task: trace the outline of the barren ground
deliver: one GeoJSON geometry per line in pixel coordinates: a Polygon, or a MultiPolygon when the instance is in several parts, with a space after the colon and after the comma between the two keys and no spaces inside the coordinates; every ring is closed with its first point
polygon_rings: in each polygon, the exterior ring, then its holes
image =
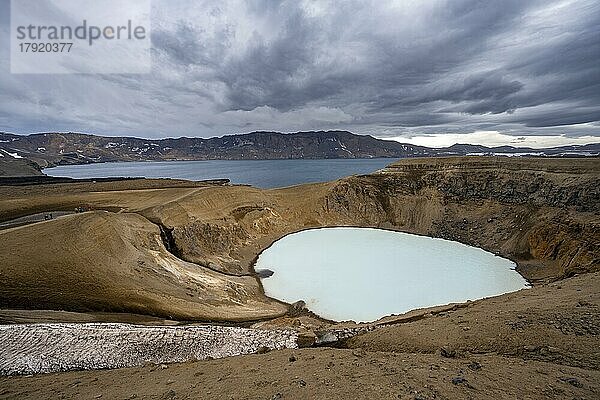
{"type": "MultiPolygon", "coordinates": [[[[343,179],[339,181],[274,190],[171,182],[163,189],[160,181],[85,184],[39,185],[31,187],[0,187],[0,222],[33,213],[84,206],[95,211],[0,231],[0,284],[2,307],[80,311],[91,318],[122,312],[152,315],[159,318],[244,320],[269,319],[260,326],[292,326],[305,332],[316,331],[329,324],[306,314],[285,316],[286,307],[263,296],[258,282],[252,275],[252,261],[260,250],[287,233],[311,227],[342,225],[373,226],[441,237],[484,248],[518,262],[518,270],[534,284],[534,288],[441,310],[416,312],[408,316],[384,318],[387,326],[340,343],[341,348],[314,348],[246,356],[173,365],[5,378],[0,378],[0,397],[5,398],[224,398],[408,398],[412,399],[455,398],[600,398],[600,378],[600,164],[595,160],[514,160],[476,157],[427,160],[405,160],[386,169],[383,173],[343,179]],[[75,269],[76,282],[68,274],[75,269]]],[[[32,314],[4,311],[14,321],[30,318],[32,314]]],[[[62,318],[56,314],[39,311],[38,318],[62,318]]]]}
{"type": "Polygon", "coordinates": [[[0,398],[94,398],[127,399],[131,398],[180,399],[212,398],[219,399],[374,399],[485,399],[553,399],[596,399],[600,393],[600,317],[598,311],[600,304],[600,274],[594,273],[567,279],[560,282],[472,303],[466,307],[409,322],[390,326],[359,336],[345,344],[348,348],[320,348],[274,351],[267,353],[216,360],[112,370],[62,373],[22,377],[0,378],[0,398]]]}

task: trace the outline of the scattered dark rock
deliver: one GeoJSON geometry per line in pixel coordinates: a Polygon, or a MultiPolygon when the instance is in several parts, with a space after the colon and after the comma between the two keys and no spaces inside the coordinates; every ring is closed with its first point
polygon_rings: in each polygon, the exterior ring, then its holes
{"type": "Polygon", "coordinates": [[[481,369],[482,367],[482,366],[479,362],[475,361],[472,361],[468,366],[468,368],[474,371],[477,371],[481,369]]]}
{"type": "Polygon", "coordinates": [[[295,362],[297,359],[293,353],[291,356],[290,354],[289,361],[290,362],[295,362]]]}
{"type": "Polygon", "coordinates": [[[352,350],[352,354],[356,357],[362,358],[366,356],[366,353],[364,349],[360,348],[357,348],[352,350]]]}
{"type": "Polygon", "coordinates": [[[297,301],[297,302],[290,304],[288,313],[292,316],[293,316],[301,314],[304,309],[305,311],[306,305],[306,303],[302,300],[297,301]]]}
{"type": "Polygon", "coordinates": [[[301,380],[298,381],[299,388],[300,387],[304,387],[306,386],[306,382],[305,381],[301,379],[301,380]]]}
{"type": "Polygon", "coordinates": [[[560,380],[573,386],[579,388],[583,387],[582,383],[576,378],[574,377],[562,377],[564,378],[560,378],[560,380]]]}
{"type": "Polygon", "coordinates": [[[256,353],[259,354],[265,354],[271,351],[272,350],[268,347],[264,346],[260,346],[257,350],[256,353]]]}
{"type": "Polygon", "coordinates": [[[455,385],[463,384],[467,384],[468,382],[466,378],[462,377],[455,377],[453,378],[452,379],[452,383],[455,385]]]}
{"type": "Polygon", "coordinates": [[[162,399],[167,400],[176,398],[176,391],[171,389],[163,394],[162,399]]]}
{"type": "Polygon", "coordinates": [[[271,400],[279,400],[283,398],[283,395],[281,393],[277,393],[271,397],[271,400]]]}
{"type": "Polygon", "coordinates": [[[441,357],[452,358],[456,357],[456,351],[452,348],[449,346],[443,346],[440,350],[441,357]]]}
{"type": "Polygon", "coordinates": [[[297,343],[300,348],[310,347],[314,345],[316,341],[317,337],[316,336],[313,332],[309,332],[305,333],[299,333],[297,343]]]}
{"type": "Polygon", "coordinates": [[[260,269],[256,271],[256,276],[257,274],[258,278],[263,279],[271,277],[274,273],[274,271],[267,269],[260,269]]]}

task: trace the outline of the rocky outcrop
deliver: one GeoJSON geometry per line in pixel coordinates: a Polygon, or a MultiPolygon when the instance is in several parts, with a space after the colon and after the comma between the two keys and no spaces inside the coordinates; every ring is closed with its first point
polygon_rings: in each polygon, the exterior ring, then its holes
{"type": "Polygon", "coordinates": [[[147,364],[159,364],[220,358],[274,349],[297,348],[297,335],[294,331],[284,330],[264,330],[217,326],[205,326],[153,327],[124,324],[36,324],[32,325],[0,325],[0,375],[15,375],[60,372],[64,371],[131,367],[147,364]]]}
{"type": "Polygon", "coordinates": [[[393,164],[381,171],[381,174],[397,178],[404,178],[412,183],[411,189],[417,191],[425,187],[433,187],[454,201],[486,199],[511,204],[527,204],[535,206],[562,207],[572,207],[579,211],[600,211],[600,184],[598,180],[599,169],[594,159],[576,161],[561,159],[554,160],[528,159],[476,158],[456,158],[421,160],[406,160],[393,164]]]}
{"type": "Polygon", "coordinates": [[[521,272],[530,278],[569,276],[577,272],[592,271],[600,269],[600,255],[597,250],[600,241],[598,212],[600,208],[600,169],[593,160],[582,160],[578,163],[561,160],[542,162],[538,160],[511,160],[454,158],[443,160],[407,160],[394,164],[377,174],[365,177],[349,178],[333,189],[327,204],[336,204],[339,212],[370,223],[455,240],[482,248],[510,258],[520,263],[521,272]]]}

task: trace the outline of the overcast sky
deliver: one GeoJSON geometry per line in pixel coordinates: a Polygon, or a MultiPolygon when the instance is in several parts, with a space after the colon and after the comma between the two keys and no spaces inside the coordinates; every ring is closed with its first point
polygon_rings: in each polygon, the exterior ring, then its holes
{"type": "Polygon", "coordinates": [[[466,0],[328,1],[211,1],[153,0],[152,5],[152,70],[151,74],[108,75],[92,74],[46,75],[11,75],[9,57],[10,1],[0,0],[0,130],[9,132],[76,131],[110,135],[130,135],[153,138],[185,136],[205,137],[258,130],[294,131],[340,129],[414,143],[434,145],[467,142],[490,144],[519,143],[537,146],[600,141],[600,3],[596,0],[556,1],[519,0],[487,1],[466,0]]]}

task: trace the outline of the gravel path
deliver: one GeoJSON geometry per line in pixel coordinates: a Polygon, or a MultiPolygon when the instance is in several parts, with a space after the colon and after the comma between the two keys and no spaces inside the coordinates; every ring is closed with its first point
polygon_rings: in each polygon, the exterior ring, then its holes
{"type": "Polygon", "coordinates": [[[72,211],[48,211],[46,212],[36,213],[10,220],[0,223],[0,229],[6,229],[26,225],[33,223],[45,221],[50,217],[52,217],[48,219],[55,219],[66,215],[70,215],[76,213],[72,211]]]}

